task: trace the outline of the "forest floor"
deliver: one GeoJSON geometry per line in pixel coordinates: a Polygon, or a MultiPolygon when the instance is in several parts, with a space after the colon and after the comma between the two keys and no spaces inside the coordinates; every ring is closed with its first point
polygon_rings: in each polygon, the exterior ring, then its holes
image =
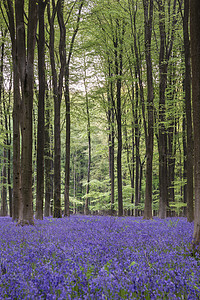
{"type": "Polygon", "coordinates": [[[122,218],[103,216],[72,216],[68,218],[56,219],[46,218],[42,221],[35,221],[35,226],[16,226],[9,217],[0,217],[0,299],[84,299],[182,299],[200,299],[200,257],[192,256],[189,249],[192,239],[193,223],[189,224],[185,218],[169,218],[162,220],[156,218],[150,221],[146,221],[141,218],[128,217],[122,218]]]}

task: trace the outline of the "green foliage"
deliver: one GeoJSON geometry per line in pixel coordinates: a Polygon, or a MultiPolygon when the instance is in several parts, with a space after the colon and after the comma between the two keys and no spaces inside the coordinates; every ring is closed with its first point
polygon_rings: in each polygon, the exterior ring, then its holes
{"type": "MultiPolygon", "coordinates": [[[[120,61],[116,56],[116,51],[122,51],[123,73],[121,77],[122,83],[121,97],[122,105],[122,129],[123,135],[122,158],[123,196],[124,209],[144,209],[146,157],[145,132],[144,125],[148,118],[147,107],[147,88],[144,34],[144,10],[142,1],[132,1],[86,0],[80,21],[80,28],[74,46],[70,67],[71,140],[70,155],[70,205],[71,211],[75,206],[78,211],[83,211],[85,198],[89,197],[89,207],[91,212],[110,209],[110,190],[108,142],[109,126],[112,125],[114,129],[115,169],[115,200],[114,209],[117,210],[117,172],[116,168],[118,139],[116,114],[109,125],[108,118],[109,110],[112,106],[115,114],[116,110],[116,84],[119,77],[115,75],[116,63],[120,61]],[[88,167],[88,131],[86,99],[87,100],[90,117],[91,153],[91,164],[89,188],[89,194],[86,194],[88,167]],[[131,198],[135,200],[136,188],[136,158],[139,158],[139,168],[138,183],[141,178],[140,192],[140,205],[131,204],[131,198]],[[138,49],[138,61],[141,73],[139,78],[136,62],[135,44],[138,49]],[[119,45],[115,48],[115,43],[121,39],[123,29],[124,33],[122,50],[119,45]],[[141,100],[140,80],[141,78],[144,97],[144,104],[141,100]],[[136,138],[140,140],[136,150],[136,138]],[[130,185],[133,177],[134,183],[130,185]],[[108,101],[112,97],[112,102],[108,101]]],[[[170,1],[165,1],[165,12],[166,48],[172,40],[174,44],[169,60],[165,56],[164,63],[168,63],[167,78],[167,84],[165,93],[166,101],[164,107],[165,111],[163,121],[159,120],[160,98],[159,58],[160,45],[159,14],[157,2],[154,6],[152,43],[151,48],[152,58],[154,93],[154,134],[153,181],[153,210],[159,211],[159,168],[158,139],[159,131],[161,124],[166,130],[169,143],[169,133],[172,132],[172,147],[167,159],[174,158],[175,171],[170,188],[174,188],[175,196],[174,202],[170,202],[170,208],[179,214],[186,205],[183,201],[183,190],[186,183],[184,176],[184,159],[183,138],[185,134],[183,123],[185,115],[185,108],[183,84],[184,63],[183,50],[182,22],[179,4],[176,3],[175,11],[170,1]],[[174,17],[178,19],[172,27],[174,17]]],[[[1,32],[1,45],[5,41],[4,77],[4,98],[0,99],[1,106],[0,111],[1,128],[0,133],[0,167],[2,168],[3,148],[13,147],[5,145],[5,138],[12,130],[12,123],[10,129],[6,130],[4,124],[5,117],[11,116],[13,91],[8,91],[12,73],[11,44],[9,34],[4,35],[6,28],[5,18],[0,18],[1,32]],[[4,112],[2,103],[5,99],[6,109],[4,112]]],[[[45,108],[50,114],[51,140],[51,154],[53,154],[53,138],[54,116],[52,82],[49,52],[49,25],[47,11],[45,9],[45,22],[46,52],[45,56],[46,68],[46,79],[48,86],[48,101],[45,108]]],[[[76,26],[79,1],[64,1],[63,9],[66,28],[66,45],[67,59],[70,48],[71,39],[76,26]]],[[[61,176],[62,206],[64,206],[65,156],[65,131],[66,121],[64,96],[61,105],[61,176]]],[[[36,70],[35,75],[35,96],[33,106],[33,180],[36,176],[36,157],[38,90],[38,75],[36,70]]],[[[60,68],[59,53],[59,43],[60,35],[57,17],[55,19],[55,41],[56,69],[60,68]]],[[[1,2],[1,16],[6,17],[4,6],[1,2]]],[[[37,69],[37,55],[35,55],[35,69],[37,69]]],[[[52,15],[53,8],[50,0],[50,11],[52,15]]],[[[122,291],[121,298],[125,297],[126,292],[122,291]]],[[[36,181],[34,181],[34,199],[36,181]]]]}

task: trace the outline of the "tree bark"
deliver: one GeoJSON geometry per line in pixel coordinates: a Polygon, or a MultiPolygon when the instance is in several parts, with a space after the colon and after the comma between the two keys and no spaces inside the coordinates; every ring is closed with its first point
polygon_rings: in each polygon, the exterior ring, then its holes
{"type": "Polygon", "coordinates": [[[185,91],[185,106],[186,116],[187,138],[186,165],[187,187],[186,193],[187,197],[187,220],[191,223],[194,219],[194,215],[193,192],[193,153],[194,149],[193,138],[192,117],[191,106],[191,78],[190,55],[190,45],[188,25],[189,17],[189,0],[184,0],[184,9],[183,28],[184,44],[185,66],[185,77],[184,81],[185,91]]]}
{"type": "MultiPolygon", "coordinates": [[[[159,179],[160,191],[159,214],[159,218],[165,218],[167,214],[167,207],[169,206],[168,191],[168,164],[167,166],[168,158],[167,160],[168,152],[167,133],[167,129],[165,124],[166,118],[166,98],[165,93],[167,85],[167,76],[169,60],[171,56],[173,47],[174,37],[174,30],[177,20],[178,11],[176,13],[176,0],[173,1],[172,13],[171,30],[166,32],[165,23],[165,0],[157,0],[158,5],[159,17],[160,44],[159,63],[159,72],[160,76],[159,83],[159,128],[158,139],[159,161],[159,179]]],[[[168,9],[169,15],[171,10],[171,3],[169,0],[168,5],[168,9]]]]}
{"type": "Polygon", "coordinates": [[[143,0],[144,11],[145,33],[145,51],[147,71],[147,101],[148,123],[147,135],[146,146],[146,183],[145,198],[144,219],[152,219],[152,173],[153,151],[153,142],[154,132],[153,125],[154,127],[153,98],[154,98],[153,93],[153,80],[152,71],[151,48],[151,41],[152,29],[153,7],[153,0],[151,0],[148,4],[148,0],[143,0]]]}
{"type": "Polygon", "coordinates": [[[111,211],[111,215],[115,214],[114,213],[114,113],[111,100],[109,100],[110,95],[109,97],[108,95],[108,107],[109,105],[108,112],[108,117],[109,135],[108,141],[109,143],[109,169],[110,187],[110,193],[111,211]]]}
{"type": "Polygon", "coordinates": [[[65,163],[65,211],[64,215],[68,217],[70,216],[69,197],[69,193],[70,173],[70,102],[69,83],[69,65],[68,63],[66,67],[65,78],[65,94],[66,114],[66,136],[65,163]]]}
{"type": "Polygon", "coordinates": [[[2,195],[1,212],[1,216],[7,216],[8,212],[7,205],[7,170],[6,166],[7,162],[7,152],[5,146],[6,148],[6,140],[4,140],[5,147],[3,149],[3,160],[2,177],[2,195]]]}
{"type": "MultiPolygon", "coordinates": [[[[136,81],[135,85],[136,94],[135,92],[136,103],[134,115],[135,131],[134,144],[135,142],[135,156],[136,154],[135,161],[135,208],[136,206],[134,214],[135,217],[139,216],[139,211],[137,207],[139,205],[140,199],[139,194],[140,196],[140,186],[139,182],[140,174],[140,133],[139,122],[140,124],[139,117],[140,119],[139,112],[139,96],[138,85],[136,81]]],[[[138,79],[137,68],[135,71],[135,77],[137,81],[137,77],[138,79]]]]}
{"type": "Polygon", "coordinates": [[[48,4],[48,16],[50,28],[50,42],[49,46],[50,56],[52,75],[53,88],[54,106],[54,211],[53,215],[56,219],[62,217],[61,206],[61,148],[60,125],[60,110],[62,97],[63,81],[66,65],[66,29],[64,24],[63,15],[63,0],[58,1],[56,6],[53,5],[52,17],[50,14],[50,4],[48,4]],[[54,25],[56,13],[57,11],[57,14],[60,32],[59,48],[60,68],[59,79],[58,81],[55,59],[55,53],[54,49],[55,35],[54,25]]]}
{"type": "MultiPolygon", "coordinates": [[[[5,109],[4,89],[4,82],[3,78],[4,74],[3,75],[4,69],[4,56],[5,52],[4,51],[5,45],[4,40],[1,45],[1,53],[0,72],[0,113],[2,130],[4,126],[3,123],[3,116],[5,121],[6,136],[4,136],[4,138],[3,145],[4,143],[3,152],[2,170],[1,174],[2,178],[2,193],[1,212],[1,216],[6,216],[7,214],[7,170],[6,166],[7,160],[7,152],[6,148],[8,139],[6,138],[8,134],[7,121],[7,117],[5,109]],[[3,104],[4,111],[2,111],[2,102],[3,104]]],[[[7,29],[4,33],[2,30],[1,35],[5,38],[7,29]]]]}
{"type": "MultiPolygon", "coordinates": [[[[168,199],[169,203],[175,201],[174,188],[175,171],[176,153],[176,135],[177,131],[176,128],[177,126],[176,115],[172,114],[169,114],[167,118],[169,126],[168,125],[167,140],[167,156],[168,178],[168,199]]],[[[176,75],[176,69],[173,64],[170,65],[168,85],[169,87],[169,91],[167,95],[167,99],[169,107],[175,112],[176,110],[176,102],[174,101],[176,90],[176,79],[175,81],[176,75]]],[[[172,216],[175,214],[174,213],[171,209],[167,211],[167,216],[172,216]]]]}
{"type": "Polygon", "coordinates": [[[124,34],[124,24],[121,24],[122,28],[120,28],[119,24],[119,20],[116,20],[116,35],[113,42],[114,43],[115,63],[115,76],[117,77],[116,82],[116,108],[117,130],[118,146],[117,151],[117,174],[118,196],[118,216],[122,216],[123,214],[123,205],[122,186],[122,164],[121,159],[122,161],[122,135],[121,102],[121,94],[122,68],[123,64],[122,57],[122,50],[124,34]],[[122,30],[122,32],[119,31],[122,30]]]}
{"type": "Polygon", "coordinates": [[[12,189],[11,180],[11,146],[12,140],[11,131],[12,133],[11,124],[10,108],[11,106],[11,99],[12,81],[12,77],[11,77],[9,89],[9,105],[7,110],[8,118],[8,132],[7,136],[8,154],[8,173],[7,178],[8,176],[8,181],[9,199],[9,212],[11,218],[13,215],[12,209],[13,201],[12,189]]]}
{"type": "Polygon", "coordinates": [[[13,196],[12,211],[12,215],[13,221],[18,221],[19,217],[19,210],[21,203],[21,181],[20,158],[20,121],[19,123],[20,117],[20,111],[21,101],[19,81],[19,74],[17,64],[17,48],[16,37],[15,16],[14,11],[13,4],[11,0],[6,0],[8,1],[4,1],[4,4],[8,18],[10,35],[11,39],[12,47],[12,53],[13,75],[13,91],[14,95],[13,112],[13,196]]]}
{"type": "Polygon", "coordinates": [[[20,75],[21,86],[22,92],[22,122],[21,126],[22,142],[21,167],[22,201],[22,206],[20,210],[19,223],[20,225],[29,224],[33,224],[32,191],[32,120],[33,98],[33,82],[34,68],[33,70],[34,62],[34,53],[36,37],[37,15],[37,5],[36,0],[29,1],[28,26],[27,31],[27,58],[26,54],[24,19],[24,12],[23,1],[16,1],[16,23],[17,41],[18,57],[22,58],[18,60],[18,64],[20,75]]]}
{"type": "Polygon", "coordinates": [[[195,190],[195,204],[194,223],[193,242],[193,246],[198,248],[200,251],[200,141],[199,137],[200,133],[200,117],[199,119],[200,113],[200,41],[199,37],[200,27],[200,0],[194,0],[190,2],[190,25],[191,47],[192,69],[192,92],[193,114],[194,140],[194,168],[195,190]]]}
{"type": "MultiPolygon", "coordinates": [[[[70,44],[68,56],[65,68],[65,94],[66,114],[66,139],[65,160],[65,181],[64,206],[64,215],[68,217],[70,216],[70,206],[69,195],[70,175],[70,122],[71,124],[70,117],[70,103],[69,82],[69,78],[70,74],[69,73],[69,69],[71,58],[73,53],[73,49],[76,36],[78,32],[79,27],[82,8],[83,8],[84,0],[81,0],[78,11],[77,21],[76,22],[76,26],[73,32],[70,44]]],[[[63,31],[67,29],[65,29],[65,25],[62,21],[61,25],[63,26],[63,31]]]]}
{"type": "MultiPolygon", "coordinates": [[[[45,159],[45,207],[44,216],[47,217],[51,215],[50,205],[51,193],[51,165],[52,161],[51,152],[50,130],[50,104],[48,92],[47,92],[46,97],[46,101],[45,120],[45,145],[44,149],[45,159]]],[[[47,82],[46,85],[47,87],[47,82]]],[[[48,91],[48,87],[47,90],[48,91]]]]}
{"type": "Polygon", "coordinates": [[[108,115],[107,113],[108,121],[108,132],[109,130],[108,138],[109,158],[109,169],[110,189],[110,201],[111,205],[110,210],[111,215],[115,214],[114,213],[114,195],[115,191],[114,186],[114,106],[113,108],[114,102],[113,79],[112,64],[109,58],[108,60],[108,74],[109,78],[107,95],[108,103],[108,115]]]}
{"type": "Polygon", "coordinates": [[[27,37],[27,46],[25,40],[26,33],[25,33],[24,10],[24,1],[22,0],[15,1],[15,8],[14,10],[12,1],[8,0],[3,2],[4,4],[8,18],[10,35],[12,44],[13,74],[14,95],[13,116],[13,201],[13,219],[18,221],[20,225],[29,224],[33,224],[32,195],[32,116],[33,94],[33,70],[34,54],[37,20],[37,6],[35,0],[29,1],[28,14],[27,37]],[[22,143],[21,148],[21,162],[20,159],[20,124],[21,126],[22,143]]]}
{"type": "Polygon", "coordinates": [[[164,123],[165,121],[165,94],[167,79],[167,61],[165,61],[166,34],[165,31],[165,10],[163,0],[158,0],[159,14],[160,40],[159,67],[160,78],[159,89],[159,135],[158,139],[159,139],[158,145],[159,153],[159,185],[160,191],[159,214],[159,218],[166,218],[166,210],[168,202],[168,190],[167,157],[167,135],[164,123]]]}
{"type": "Polygon", "coordinates": [[[89,200],[88,196],[90,187],[90,179],[91,161],[91,138],[90,121],[89,103],[88,92],[87,93],[86,79],[86,70],[85,72],[84,82],[85,90],[86,102],[86,106],[87,124],[87,128],[88,146],[88,161],[87,178],[86,193],[85,204],[85,208],[84,212],[87,216],[89,213],[89,200]]]}
{"type": "Polygon", "coordinates": [[[43,2],[43,0],[39,0],[38,7],[39,30],[38,49],[38,62],[39,84],[38,110],[38,117],[37,140],[37,183],[36,206],[36,219],[43,220],[43,209],[44,187],[44,136],[45,124],[44,120],[45,92],[45,45],[44,22],[44,13],[46,5],[46,2],[43,2]]]}

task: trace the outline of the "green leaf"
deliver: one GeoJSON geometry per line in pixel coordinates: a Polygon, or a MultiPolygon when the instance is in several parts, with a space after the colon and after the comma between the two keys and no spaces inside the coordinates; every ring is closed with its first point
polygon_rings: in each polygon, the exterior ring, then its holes
{"type": "Polygon", "coordinates": [[[132,266],[136,265],[138,263],[134,261],[130,263],[132,264],[129,265],[129,268],[132,266]]]}

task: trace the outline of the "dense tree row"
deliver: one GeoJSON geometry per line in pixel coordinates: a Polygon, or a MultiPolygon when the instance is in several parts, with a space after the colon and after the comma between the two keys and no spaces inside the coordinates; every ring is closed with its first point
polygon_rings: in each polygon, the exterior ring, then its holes
{"type": "Polygon", "coordinates": [[[191,24],[189,29],[189,0],[92,0],[49,0],[17,1],[3,0],[0,5],[1,13],[0,85],[1,157],[1,215],[9,214],[21,224],[32,224],[34,213],[36,218],[40,219],[51,214],[55,217],[68,216],[72,213],[105,213],[123,215],[141,215],[150,220],[154,214],[162,218],[179,214],[187,217],[188,221],[193,221],[195,216],[195,238],[199,240],[199,205],[198,162],[193,170],[193,150],[195,163],[199,158],[198,142],[194,141],[198,133],[198,97],[197,84],[199,80],[198,59],[196,53],[199,47],[195,32],[199,25],[192,25],[195,21],[195,12],[199,11],[198,0],[191,3],[191,24]],[[193,77],[192,88],[194,103],[194,115],[192,119],[191,96],[191,56],[193,77]],[[195,174],[195,215],[193,196],[193,173],[195,174]],[[191,28],[191,45],[192,57],[190,53],[190,32],[191,28]]]}

